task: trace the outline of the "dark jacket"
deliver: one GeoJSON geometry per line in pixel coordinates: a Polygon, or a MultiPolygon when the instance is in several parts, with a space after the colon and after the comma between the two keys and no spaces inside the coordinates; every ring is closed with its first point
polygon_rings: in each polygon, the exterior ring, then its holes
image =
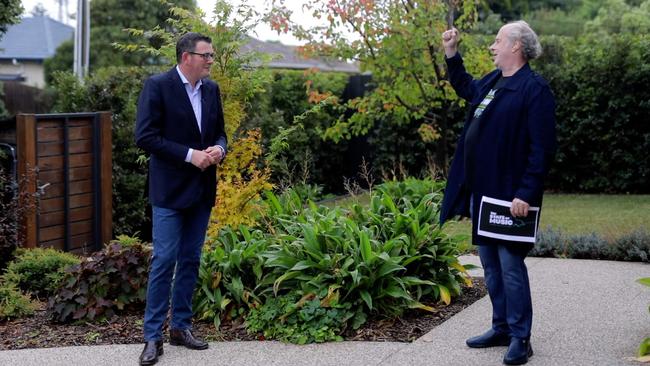
{"type": "Polygon", "coordinates": [[[226,152],[227,144],[219,87],[216,83],[207,79],[202,80],[201,92],[202,118],[200,131],[185,88],[175,67],[167,72],[153,76],[146,81],[138,101],[135,137],[137,146],[150,153],[148,184],[148,191],[151,204],[155,206],[180,210],[199,204],[214,206],[216,195],[216,166],[213,165],[203,171],[185,160],[189,148],[203,150],[210,146],[221,145],[226,152]]]}
{"type": "MultiPolygon", "coordinates": [[[[464,162],[466,132],[471,122],[474,111],[492,87],[502,76],[500,70],[495,70],[479,80],[475,80],[466,72],[460,53],[446,60],[451,84],[458,95],[470,103],[470,110],[456,148],[447,183],[440,216],[440,224],[457,215],[469,217],[469,200],[472,193],[474,199],[472,216],[477,218],[482,195],[508,201],[518,198],[533,206],[541,206],[544,186],[543,181],[547,174],[556,149],[555,118],[555,101],[547,82],[540,76],[531,70],[528,63],[510,77],[483,112],[479,121],[479,138],[474,151],[474,166],[470,167],[474,181],[466,182],[464,162]]],[[[502,240],[480,237],[479,244],[502,243],[502,240]]],[[[473,242],[477,244],[477,220],[473,220],[473,242]]]]}

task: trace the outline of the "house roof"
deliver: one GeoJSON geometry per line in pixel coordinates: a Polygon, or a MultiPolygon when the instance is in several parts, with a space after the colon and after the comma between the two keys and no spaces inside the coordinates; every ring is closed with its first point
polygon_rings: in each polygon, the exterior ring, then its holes
{"type": "Polygon", "coordinates": [[[251,37],[248,43],[241,48],[243,52],[257,51],[262,53],[278,55],[279,56],[269,63],[268,67],[274,68],[303,69],[316,68],[322,71],[335,71],[353,73],[359,73],[359,68],[358,64],[334,60],[329,60],[321,58],[305,58],[300,56],[296,46],[285,45],[278,42],[265,42],[251,37]]]}
{"type": "Polygon", "coordinates": [[[63,42],[73,38],[74,32],[74,28],[59,22],[46,16],[24,17],[20,23],[10,26],[8,30],[0,40],[0,59],[41,60],[51,57],[55,54],[56,48],[63,42]]]}

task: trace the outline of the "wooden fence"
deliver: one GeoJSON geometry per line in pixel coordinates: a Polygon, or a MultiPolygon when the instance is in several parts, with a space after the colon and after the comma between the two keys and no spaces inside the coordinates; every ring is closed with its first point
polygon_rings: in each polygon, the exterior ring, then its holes
{"type": "MultiPolygon", "coordinates": [[[[17,174],[21,192],[31,195],[38,193],[37,209],[24,217],[21,244],[26,247],[51,247],[66,251],[81,253],[89,253],[101,248],[102,244],[110,241],[112,233],[112,164],[111,117],[109,112],[95,113],[53,114],[18,114],[15,120],[15,142],[18,158],[17,174]]],[[[5,128],[5,133],[0,135],[6,140],[12,138],[5,128]]]]}

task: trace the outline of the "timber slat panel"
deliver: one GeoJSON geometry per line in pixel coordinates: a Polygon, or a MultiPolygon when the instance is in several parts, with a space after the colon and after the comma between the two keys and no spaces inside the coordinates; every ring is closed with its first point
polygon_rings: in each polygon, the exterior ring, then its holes
{"type": "MultiPolygon", "coordinates": [[[[62,127],[66,119],[58,118],[40,118],[38,124],[38,128],[51,128],[62,127]]],[[[85,126],[90,124],[89,119],[90,117],[81,117],[83,118],[68,119],[68,126],[85,126]]]]}
{"type": "MultiPolygon", "coordinates": [[[[46,143],[38,143],[38,156],[41,157],[63,155],[64,147],[63,143],[55,142],[50,142],[46,143]]],[[[92,140],[76,140],[74,141],[70,141],[69,146],[69,152],[72,154],[83,153],[87,153],[92,151],[92,140]]]]}
{"type": "Polygon", "coordinates": [[[70,154],[69,157],[69,165],[71,168],[80,167],[91,166],[93,162],[93,154],[91,153],[85,153],[81,154],[70,154]]]}
{"type": "Polygon", "coordinates": [[[93,196],[92,192],[87,194],[71,195],[69,198],[69,207],[72,208],[76,208],[88,206],[92,205],[93,201],[93,196]]]}
{"type": "Polygon", "coordinates": [[[53,184],[63,182],[64,180],[64,176],[63,171],[39,171],[38,178],[41,185],[45,183],[49,183],[53,184]]]}
{"type": "Polygon", "coordinates": [[[60,211],[57,211],[39,215],[39,224],[41,228],[50,227],[48,226],[64,225],[65,215],[63,210],[60,211]]]}
{"type": "Polygon", "coordinates": [[[54,170],[62,170],[64,165],[64,158],[62,154],[58,156],[52,156],[40,158],[38,162],[39,170],[43,171],[54,170]]]}
{"type": "Polygon", "coordinates": [[[58,226],[53,226],[39,229],[39,241],[41,242],[52,241],[50,240],[60,239],[64,238],[65,231],[65,227],[62,225],[56,225],[58,226]]]}
{"type": "Polygon", "coordinates": [[[42,214],[57,211],[64,210],[65,206],[64,205],[64,201],[63,197],[59,197],[55,198],[42,200],[40,202],[40,213],[42,214]]]}
{"type": "MultiPolygon", "coordinates": [[[[57,156],[51,156],[43,157],[39,158],[38,164],[40,170],[46,171],[51,170],[59,170],[63,169],[64,165],[64,155],[59,155],[57,156]]],[[[90,153],[86,153],[82,154],[69,154],[69,168],[75,168],[92,166],[93,159],[93,155],[90,153]]]]}
{"type": "Polygon", "coordinates": [[[112,145],[111,114],[106,112],[88,114],[36,115],[17,115],[16,120],[16,130],[15,134],[19,160],[19,173],[27,173],[33,168],[37,168],[31,182],[21,185],[21,191],[28,193],[37,191],[36,187],[48,184],[40,198],[38,214],[34,213],[23,222],[25,229],[21,235],[22,245],[28,247],[40,246],[66,250],[82,254],[88,254],[101,247],[101,243],[110,241],[112,234],[112,145]],[[101,189],[96,193],[95,188],[101,189]]]}
{"type": "MultiPolygon", "coordinates": [[[[92,180],[84,180],[80,181],[76,181],[70,182],[69,187],[69,194],[75,195],[73,194],[92,193],[93,188],[92,180]]],[[[65,192],[65,183],[54,183],[44,189],[44,195],[40,197],[43,199],[54,198],[63,196],[65,192]]],[[[45,184],[42,180],[40,184],[45,184]]]]}
{"type": "Polygon", "coordinates": [[[92,167],[82,167],[80,168],[73,168],[69,169],[69,180],[71,181],[84,180],[91,179],[92,177],[92,167]]]}
{"type": "MultiPolygon", "coordinates": [[[[65,225],[57,225],[55,226],[45,227],[39,229],[39,241],[44,242],[64,238],[65,234],[65,225]]],[[[90,233],[91,235],[93,229],[92,220],[88,220],[84,221],[76,222],[70,224],[70,235],[73,236],[77,235],[90,233]]]]}
{"type": "MultiPolygon", "coordinates": [[[[65,213],[63,210],[45,213],[39,216],[39,224],[41,228],[52,226],[65,224],[65,213]]],[[[70,210],[69,219],[70,222],[75,222],[93,219],[93,206],[85,206],[87,207],[76,208],[70,210]]]]}
{"type": "Polygon", "coordinates": [[[46,248],[51,248],[56,249],[62,251],[65,249],[64,246],[64,239],[60,238],[62,239],[57,239],[49,241],[44,242],[42,241],[39,243],[39,247],[46,248]]]}
{"type": "Polygon", "coordinates": [[[93,219],[93,207],[91,206],[85,206],[87,207],[75,208],[70,210],[70,213],[69,218],[70,222],[74,222],[84,220],[88,220],[93,219]]]}
{"type": "Polygon", "coordinates": [[[71,223],[70,226],[71,236],[72,236],[89,233],[92,234],[93,228],[93,224],[92,220],[84,220],[86,221],[82,221],[71,223]]]}
{"type": "MultiPolygon", "coordinates": [[[[58,128],[48,128],[38,129],[37,133],[38,141],[39,143],[46,142],[60,142],[64,140],[64,127],[58,128]]],[[[71,127],[68,128],[69,136],[69,141],[76,140],[81,140],[92,139],[92,126],[86,125],[87,126],[71,127]]]]}

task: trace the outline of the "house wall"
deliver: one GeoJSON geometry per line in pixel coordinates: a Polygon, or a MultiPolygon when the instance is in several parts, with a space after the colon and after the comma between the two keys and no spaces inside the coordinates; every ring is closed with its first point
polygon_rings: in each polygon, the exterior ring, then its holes
{"type": "Polygon", "coordinates": [[[0,74],[12,74],[21,75],[26,79],[22,84],[40,88],[45,88],[44,70],[43,63],[39,61],[32,61],[26,60],[20,61],[15,65],[9,60],[0,60],[0,74]]]}

